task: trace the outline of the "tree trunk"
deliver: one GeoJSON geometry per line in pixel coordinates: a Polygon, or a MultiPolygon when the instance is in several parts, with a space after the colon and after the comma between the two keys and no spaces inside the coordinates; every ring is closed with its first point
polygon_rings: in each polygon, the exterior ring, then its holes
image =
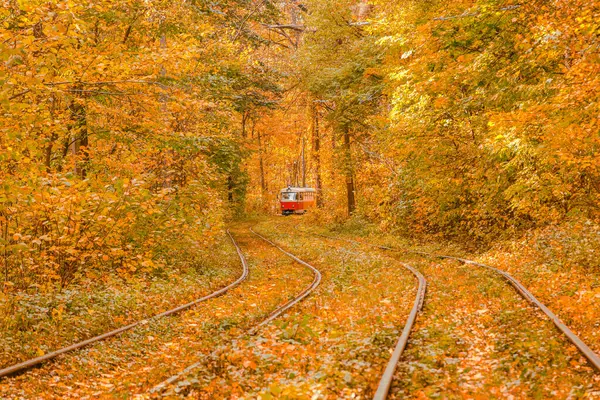
{"type": "MultiPolygon", "coordinates": [[[[161,104],[161,108],[164,115],[165,126],[167,122],[167,117],[166,115],[167,111],[167,107],[168,95],[164,89],[163,89],[159,96],[159,101],[161,104]]],[[[160,45],[161,53],[165,56],[167,49],[167,42],[166,35],[162,34],[160,38],[160,45]]],[[[162,79],[165,79],[167,75],[167,71],[165,65],[161,63],[160,67],[159,74],[162,79]]]]}
{"type": "Polygon", "coordinates": [[[72,122],[70,140],[68,150],[71,153],[75,160],[75,166],[74,173],[84,179],[87,173],[86,169],[86,165],[89,157],[87,148],[88,144],[87,117],[86,109],[84,105],[80,104],[77,100],[73,100],[70,105],[70,109],[72,122]]]}
{"type": "Polygon", "coordinates": [[[260,177],[260,181],[263,198],[267,190],[264,172],[264,167],[263,150],[262,146],[261,133],[259,129],[257,132],[257,137],[259,149],[259,157],[260,177]]]}
{"type": "Polygon", "coordinates": [[[302,186],[300,187],[306,187],[306,171],[305,152],[305,139],[303,136],[302,141],[302,148],[301,167],[301,180],[302,186]]]}
{"type": "Polygon", "coordinates": [[[234,202],[234,198],[233,194],[234,190],[233,178],[231,174],[230,174],[227,179],[228,196],[228,200],[231,204],[232,203],[234,202]]]}
{"type": "Polygon", "coordinates": [[[241,128],[241,134],[242,138],[246,138],[246,124],[248,116],[248,114],[245,110],[242,114],[241,128]]]}
{"type": "Polygon", "coordinates": [[[292,165],[292,185],[294,186],[298,186],[298,162],[296,161],[294,161],[292,165]]]}
{"type": "MultiPolygon", "coordinates": [[[[45,149],[44,159],[44,163],[46,170],[46,172],[51,173],[52,152],[53,146],[57,139],[58,139],[58,135],[53,131],[49,139],[45,149]]],[[[50,104],[49,110],[50,114],[53,119],[55,118],[55,110],[56,100],[52,95],[49,100],[50,104]]]]}
{"type": "Polygon", "coordinates": [[[347,197],[347,204],[348,214],[352,215],[355,209],[355,186],[353,174],[352,160],[351,151],[350,136],[348,127],[344,125],[343,129],[344,149],[344,171],[346,183],[347,197]]]}
{"type": "Polygon", "coordinates": [[[52,152],[53,143],[56,139],[56,135],[52,134],[48,144],[46,145],[44,159],[44,163],[46,170],[46,172],[50,173],[51,172],[51,168],[52,152]]]}
{"type": "Polygon", "coordinates": [[[312,132],[313,150],[312,154],[314,162],[315,168],[315,188],[317,192],[316,203],[317,207],[322,207],[321,190],[321,171],[320,148],[320,140],[319,123],[319,119],[317,107],[314,103],[311,104],[312,124],[312,132]]]}

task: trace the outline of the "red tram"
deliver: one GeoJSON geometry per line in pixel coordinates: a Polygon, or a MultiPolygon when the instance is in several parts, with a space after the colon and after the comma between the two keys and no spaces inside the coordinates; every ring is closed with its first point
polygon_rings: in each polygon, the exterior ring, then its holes
{"type": "Polygon", "coordinates": [[[298,214],[302,214],[306,213],[308,209],[313,208],[316,204],[316,191],[314,188],[298,187],[290,187],[280,190],[279,199],[281,212],[283,215],[298,214]]]}

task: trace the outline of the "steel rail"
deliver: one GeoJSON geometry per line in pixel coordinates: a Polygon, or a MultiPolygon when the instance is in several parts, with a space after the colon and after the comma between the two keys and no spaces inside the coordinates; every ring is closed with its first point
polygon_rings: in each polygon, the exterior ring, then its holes
{"type": "Polygon", "coordinates": [[[539,308],[554,324],[577,348],[580,352],[590,363],[597,371],[600,371],[600,356],[597,354],[588,346],[573,332],[546,306],[541,302],[519,281],[507,272],[491,266],[466,259],[451,256],[439,255],[430,255],[439,258],[456,260],[465,264],[470,264],[491,270],[499,274],[525,299],[539,308]]]}
{"type": "MultiPolygon", "coordinates": [[[[427,283],[423,275],[417,270],[408,264],[401,263],[402,266],[407,269],[417,278],[418,283],[417,294],[413,306],[391,356],[379,382],[378,387],[373,397],[374,400],[385,400],[390,389],[396,367],[405,348],[408,342],[409,336],[416,319],[418,313],[422,308],[425,296],[427,283]]],[[[345,241],[350,243],[365,244],[358,241],[315,233],[310,234],[322,237],[335,240],[345,241]]],[[[385,250],[392,250],[384,246],[374,245],[370,245],[385,250]]],[[[308,232],[298,229],[301,232],[308,233],[308,232]]]]}
{"type": "Polygon", "coordinates": [[[373,398],[377,400],[385,400],[390,389],[396,367],[405,348],[408,342],[409,336],[415,322],[418,313],[422,308],[426,291],[426,281],[424,277],[418,270],[407,264],[401,263],[403,267],[409,270],[418,279],[418,285],[417,294],[414,303],[395,348],[389,360],[385,370],[381,378],[373,398]]]}
{"type": "MultiPolygon", "coordinates": [[[[246,334],[254,335],[261,328],[281,315],[287,310],[301,301],[306,297],[320,284],[322,277],[321,272],[311,265],[292,254],[286,251],[270,240],[254,231],[251,227],[250,231],[264,241],[268,243],[295,261],[308,268],[314,273],[314,278],[310,285],[292,299],[278,307],[267,316],[263,321],[251,328],[243,334],[236,337],[239,338],[246,334]]],[[[151,394],[161,392],[166,389],[168,385],[172,384],[185,375],[202,365],[202,360],[190,365],[184,369],[153,387],[149,392],[151,394]]]]}
{"type": "Polygon", "coordinates": [[[443,255],[427,252],[401,249],[383,246],[366,242],[312,233],[314,235],[347,241],[374,247],[384,250],[399,252],[408,252],[428,257],[453,260],[487,269],[499,274],[526,300],[537,307],[550,319],[560,332],[564,334],[567,338],[591,364],[597,371],[600,371],[600,356],[596,353],[588,346],[573,332],[545,305],[541,302],[519,281],[507,272],[497,268],[485,264],[462,258],[447,255],[443,255]]]}
{"type": "Polygon", "coordinates": [[[241,276],[234,282],[212,293],[190,302],[172,309],[122,327],[71,345],[41,356],[4,368],[0,370],[0,378],[8,376],[25,370],[49,360],[53,359],[60,355],[73,351],[108,338],[113,337],[147,322],[156,319],[174,314],[187,309],[207,300],[220,296],[237,286],[247,278],[248,274],[248,268],[247,263],[238,245],[228,229],[227,234],[235,247],[241,262],[243,270],[241,276]]]}
{"type": "Polygon", "coordinates": [[[256,232],[250,227],[250,231],[257,236],[300,264],[305,266],[313,271],[314,278],[311,284],[307,287],[293,299],[276,310],[266,319],[250,331],[254,332],[270,322],[276,318],[288,309],[298,303],[306,297],[320,284],[322,277],[321,273],[316,268],[292,254],[288,252],[270,240],[256,232]]]}

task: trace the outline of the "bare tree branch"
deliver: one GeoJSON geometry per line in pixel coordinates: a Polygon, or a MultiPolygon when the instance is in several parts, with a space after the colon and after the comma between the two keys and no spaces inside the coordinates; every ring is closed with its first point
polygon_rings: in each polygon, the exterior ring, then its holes
{"type": "Polygon", "coordinates": [[[9,100],[13,100],[26,94],[32,91],[30,90],[32,89],[28,89],[24,91],[16,94],[10,97],[9,96],[9,100]]]}
{"type": "Polygon", "coordinates": [[[72,81],[54,82],[44,83],[44,85],[48,86],[71,85],[106,85],[122,83],[129,83],[142,84],[157,85],[162,86],[163,84],[157,81],[130,80],[118,80],[114,81],[100,81],[92,82],[72,81]]]}
{"type": "Polygon", "coordinates": [[[266,1],[267,0],[263,0],[255,6],[253,10],[246,15],[242,20],[232,41],[236,41],[241,34],[244,27],[246,23],[250,18],[250,17],[256,13],[259,9],[266,1]]]}
{"type": "Polygon", "coordinates": [[[307,29],[306,27],[302,25],[288,24],[261,24],[264,26],[270,29],[289,29],[301,32],[305,31],[307,29]]]}

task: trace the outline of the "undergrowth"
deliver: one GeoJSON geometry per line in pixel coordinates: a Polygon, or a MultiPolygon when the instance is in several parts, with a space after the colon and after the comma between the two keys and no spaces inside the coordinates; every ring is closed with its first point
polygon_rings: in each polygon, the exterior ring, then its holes
{"type": "Polygon", "coordinates": [[[239,260],[228,238],[224,237],[211,248],[191,259],[187,263],[161,267],[151,274],[124,276],[118,273],[86,277],[66,288],[31,287],[26,290],[0,293],[0,365],[4,366],[53,351],[59,348],[149,317],[193,300],[217,289],[234,280],[240,272],[239,260]]]}

